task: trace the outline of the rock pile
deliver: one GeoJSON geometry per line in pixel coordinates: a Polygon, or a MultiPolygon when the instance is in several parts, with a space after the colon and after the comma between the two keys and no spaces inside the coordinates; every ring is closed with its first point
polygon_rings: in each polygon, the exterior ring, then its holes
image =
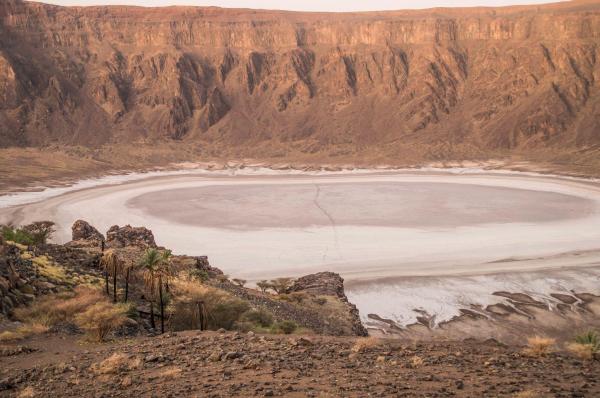
{"type": "Polygon", "coordinates": [[[83,220],[76,220],[72,226],[72,241],[87,240],[97,241],[99,242],[104,241],[104,236],[94,227],[87,222],[83,220]]]}
{"type": "Polygon", "coordinates": [[[156,248],[157,246],[155,242],[153,232],[144,227],[134,227],[127,225],[120,227],[118,225],[114,225],[107,231],[106,240],[107,247],[116,248],[121,248],[131,246],[135,246],[145,248],[156,248]]]}

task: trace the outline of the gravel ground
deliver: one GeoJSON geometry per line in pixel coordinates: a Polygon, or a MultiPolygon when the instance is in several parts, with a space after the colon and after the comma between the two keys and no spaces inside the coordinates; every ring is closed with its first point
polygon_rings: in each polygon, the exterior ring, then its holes
{"type": "Polygon", "coordinates": [[[73,335],[50,335],[40,336],[4,347],[0,359],[0,396],[71,397],[214,397],[253,396],[318,397],[451,397],[600,397],[600,386],[597,381],[600,362],[577,359],[567,353],[552,353],[542,357],[524,355],[522,347],[509,347],[492,340],[486,341],[419,343],[338,337],[266,335],[208,332],[187,332],[173,335],[132,339],[101,345],[86,345],[73,335]],[[353,349],[357,341],[365,343],[362,350],[353,349]]]}

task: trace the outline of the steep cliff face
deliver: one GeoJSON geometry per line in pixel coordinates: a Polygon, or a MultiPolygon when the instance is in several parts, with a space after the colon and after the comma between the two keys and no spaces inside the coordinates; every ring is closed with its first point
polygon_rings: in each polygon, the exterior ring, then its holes
{"type": "Polygon", "coordinates": [[[11,0],[1,0],[0,15],[0,146],[18,145],[73,144],[91,145],[164,139],[200,143],[215,153],[261,156],[323,153],[333,156],[380,153],[383,157],[406,156],[441,158],[500,150],[527,150],[531,148],[587,148],[600,144],[600,92],[597,80],[600,75],[600,1],[578,1],[540,6],[345,14],[300,13],[177,7],[158,9],[127,7],[66,8],[11,0]]]}

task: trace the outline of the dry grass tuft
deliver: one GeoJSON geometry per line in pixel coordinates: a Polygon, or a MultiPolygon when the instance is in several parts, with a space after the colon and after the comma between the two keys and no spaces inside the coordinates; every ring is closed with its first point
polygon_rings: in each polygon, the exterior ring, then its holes
{"type": "Polygon", "coordinates": [[[420,367],[424,364],[424,360],[420,357],[415,355],[416,356],[411,357],[410,362],[410,364],[412,368],[416,368],[420,367]]]}
{"type": "Polygon", "coordinates": [[[124,324],[127,319],[126,315],[129,309],[127,305],[111,303],[100,289],[81,286],[72,292],[62,293],[42,298],[30,306],[16,309],[14,313],[15,317],[27,325],[21,332],[25,335],[44,332],[50,327],[63,323],[77,324],[80,328],[86,331],[90,340],[103,341],[112,330],[124,324]]]}
{"type": "Polygon", "coordinates": [[[142,360],[138,357],[131,357],[125,354],[121,353],[115,353],[99,363],[93,364],[90,368],[93,373],[98,374],[115,374],[124,371],[128,371],[132,370],[137,369],[142,366],[142,360]]]}
{"type": "Polygon", "coordinates": [[[16,397],[19,398],[32,398],[36,396],[37,396],[33,387],[29,386],[30,387],[26,387],[18,393],[17,393],[16,397]]]}
{"type": "Polygon", "coordinates": [[[17,319],[25,323],[42,325],[50,327],[62,322],[73,322],[76,315],[92,305],[99,302],[107,300],[103,293],[98,289],[87,287],[78,287],[72,292],[63,293],[41,298],[31,306],[19,308],[15,310],[14,314],[17,319]]]}
{"type": "Polygon", "coordinates": [[[360,338],[355,341],[355,343],[351,349],[351,351],[357,353],[361,352],[366,351],[377,346],[381,343],[380,339],[373,337],[366,337],[364,338],[360,338]]]}
{"type": "Polygon", "coordinates": [[[536,336],[528,338],[527,348],[524,351],[525,354],[534,357],[541,357],[546,355],[554,351],[556,343],[556,340],[551,338],[536,336]]]}
{"type": "Polygon", "coordinates": [[[0,342],[4,342],[20,340],[26,337],[15,330],[16,331],[5,331],[1,333],[0,334],[0,342]]]}
{"type": "Polygon", "coordinates": [[[22,326],[14,330],[9,331],[5,331],[0,334],[0,342],[7,341],[14,341],[23,339],[32,335],[42,334],[48,331],[48,327],[44,325],[35,323],[22,326]]]}
{"type": "Polygon", "coordinates": [[[120,304],[112,304],[105,301],[94,304],[81,313],[76,316],[76,323],[81,329],[85,330],[90,340],[100,342],[105,341],[110,333],[117,328],[125,324],[127,318],[128,306],[120,304]]]}
{"type": "Polygon", "coordinates": [[[570,343],[566,345],[567,350],[580,359],[589,360],[593,359],[594,355],[596,352],[596,348],[593,344],[570,343]]]}
{"type": "Polygon", "coordinates": [[[166,369],[162,370],[159,374],[159,378],[160,377],[165,380],[172,380],[176,379],[180,377],[182,372],[182,369],[178,367],[173,367],[166,369]]]}

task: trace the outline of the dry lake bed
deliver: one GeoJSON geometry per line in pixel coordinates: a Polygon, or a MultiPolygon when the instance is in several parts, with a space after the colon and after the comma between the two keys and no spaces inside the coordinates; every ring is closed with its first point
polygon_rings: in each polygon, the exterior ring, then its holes
{"type": "Polygon", "coordinates": [[[363,173],[261,174],[229,175],[214,173],[156,175],[151,178],[124,180],[116,184],[95,184],[81,189],[55,188],[39,193],[25,193],[0,197],[0,222],[14,221],[20,223],[50,218],[58,224],[57,241],[69,241],[71,223],[80,217],[105,232],[112,224],[146,226],[153,231],[158,243],[181,254],[208,255],[211,263],[232,276],[254,281],[282,276],[295,276],[326,270],[338,272],[347,280],[347,294],[364,316],[374,313],[403,325],[414,322],[417,309],[436,315],[440,321],[455,316],[459,307],[471,304],[487,304],[504,299],[490,294],[497,290],[530,292],[538,297],[554,292],[576,290],[599,293],[600,256],[600,186],[590,181],[514,173],[398,172],[363,173]]]}

